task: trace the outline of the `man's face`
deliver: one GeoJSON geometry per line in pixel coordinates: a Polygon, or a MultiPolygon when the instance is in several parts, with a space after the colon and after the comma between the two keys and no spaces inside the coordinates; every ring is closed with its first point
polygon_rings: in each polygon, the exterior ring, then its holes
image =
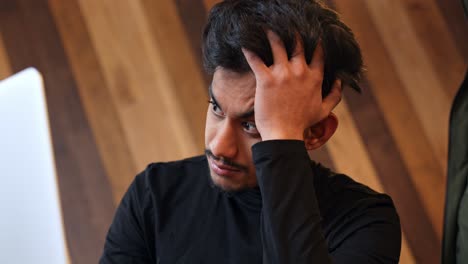
{"type": "Polygon", "coordinates": [[[240,74],[220,68],[215,71],[210,89],[211,102],[208,108],[207,114],[205,134],[205,142],[206,154],[208,159],[211,177],[215,185],[226,191],[236,191],[251,187],[255,187],[257,183],[251,150],[251,146],[261,140],[260,135],[255,126],[255,121],[253,112],[256,82],[253,73],[240,74]]]}

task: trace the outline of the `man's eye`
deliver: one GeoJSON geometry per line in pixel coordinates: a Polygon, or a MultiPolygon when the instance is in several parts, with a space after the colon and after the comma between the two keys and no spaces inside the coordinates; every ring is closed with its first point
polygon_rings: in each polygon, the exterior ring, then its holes
{"type": "Polygon", "coordinates": [[[250,134],[258,134],[258,131],[256,126],[254,122],[242,122],[242,126],[246,132],[248,132],[250,134]]]}
{"type": "Polygon", "coordinates": [[[219,116],[223,116],[224,114],[218,105],[212,100],[209,101],[209,102],[212,106],[212,110],[215,114],[219,116]]]}

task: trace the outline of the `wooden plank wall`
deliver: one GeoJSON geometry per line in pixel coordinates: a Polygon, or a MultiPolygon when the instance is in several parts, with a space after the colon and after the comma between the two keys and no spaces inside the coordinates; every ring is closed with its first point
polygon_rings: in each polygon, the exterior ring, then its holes
{"type": "MultiPolygon", "coordinates": [[[[211,79],[202,71],[200,51],[200,35],[208,10],[218,0],[98,0],[1,0],[0,5],[0,79],[26,67],[35,66],[44,74],[68,245],[72,263],[95,263],[100,255],[105,235],[116,206],[135,174],[144,169],[149,162],[173,160],[202,153],[207,94],[206,87],[211,79]]],[[[448,118],[451,103],[468,63],[468,31],[460,3],[455,0],[366,0],[336,1],[330,0],[326,3],[339,12],[344,20],[353,30],[362,47],[367,71],[362,96],[347,90],[343,102],[336,110],[341,123],[338,132],[325,148],[313,153],[312,157],[371,186],[392,196],[399,211],[404,233],[401,263],[439,263],[442,233],[447,147],[448,118]]]]}

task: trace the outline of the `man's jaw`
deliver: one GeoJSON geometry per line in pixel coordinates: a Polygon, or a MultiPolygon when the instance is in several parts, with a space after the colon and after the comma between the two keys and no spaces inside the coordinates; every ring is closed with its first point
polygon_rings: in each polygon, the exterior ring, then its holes
{"type": "Polygon", "coordinates": [[[248,188],[248,186],[244,186],[245,177],[247,177],[248,170],[246,166],[243,166],[231,161],[222,158],[218,158],[212,154],[210,150],[206,150],[205,153],[207,157],[210,173],[210,175],[213,185],[225,192],[233,192],[242,190],[248,188]]]}

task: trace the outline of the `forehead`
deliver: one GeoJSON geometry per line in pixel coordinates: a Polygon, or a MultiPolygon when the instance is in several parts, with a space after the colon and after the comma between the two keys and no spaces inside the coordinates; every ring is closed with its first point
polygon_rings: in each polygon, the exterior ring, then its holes
{"type": "Polygon", "coordinates": [[[252,72],[244,73],[238,73],[221,68],[218,68],[214,73],[212,83],[210,89],[213,97],[221,104],[226,104],[232,102],[240,103],[243,102],[252,101],[252,105],[255,94],[256,83],[254,74],[252,72]]]}

